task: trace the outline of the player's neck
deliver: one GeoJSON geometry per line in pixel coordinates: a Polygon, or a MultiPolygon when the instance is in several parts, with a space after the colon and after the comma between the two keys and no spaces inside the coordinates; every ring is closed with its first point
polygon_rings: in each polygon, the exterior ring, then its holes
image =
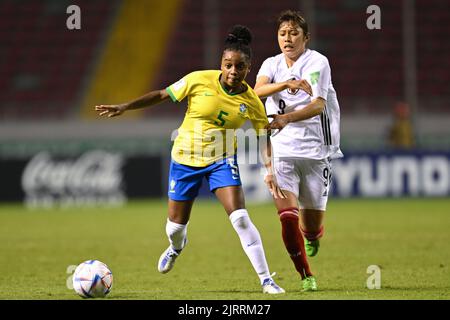
{"type": "Polygon", "coordinates": [[[225,91],[229,94],[233,95],[242,93],[246,91],[247,90],[247,86],[243,84],[241,84],[237,87],[232,87],[225,85],[222,86],[225,91]]]}
{"type": "Polygon", "coordinates": [[[234,87],[232,87],[228,85],[224,82],[221,80],[222,76],[220,76],[219,81],[220,84],[226,93],[232,95],[239,94],[244,92],[247,91],[247,87],[244,83],[240,83],[238,86],[234,87]]]}
{"type": "Polygon", "coordinates": [[[288,67],[291,68],[295,63],[306,51],[306,49],[303,49],[302,51],[297,54],[297,55],[293,57],[288,57],[285,53],[285,60],[288,67]]]}

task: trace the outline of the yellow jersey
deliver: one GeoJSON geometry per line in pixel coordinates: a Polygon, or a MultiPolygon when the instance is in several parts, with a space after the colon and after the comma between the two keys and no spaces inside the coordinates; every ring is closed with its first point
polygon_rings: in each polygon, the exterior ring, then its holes
{"type": "Polygon", "coordinates": [[[219,79],[222,72],[218,70],[207,70],[193,72],[166,88],[173,102],[179,102],[188,96],[188,105],[184,120],[178,131],[178,135],[175,139],[171,154],[174,161],[185,165],[197,167],[205,167],[225,157],[233,156],[236,152],[236,145],[235,130],[243,126],[246,121],[250,120],[258,136],[263,134],[263,130],[268,123],[263,103],[247,83],[243,82],[247,87],[247,91],[236,94],[230,94],[221,85],[219,79]]]}

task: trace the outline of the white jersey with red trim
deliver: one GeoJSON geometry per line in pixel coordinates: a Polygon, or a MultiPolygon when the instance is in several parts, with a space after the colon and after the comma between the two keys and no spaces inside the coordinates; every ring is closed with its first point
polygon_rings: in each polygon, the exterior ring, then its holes
{"type": "Polygon", "coordinates": [[[289,69],[282,53],[265,60],[258,73],[257,77],[264,76],[268,77],[270,83],[283,82],[290,79],[303,79],[308,81],[312,87],[313,97],[301,90],[294,90],[287,89],[276,93],[268,97],[265,104],[267,115],[289,113],[303,108],[316,98],[321,97],[326,101],[326,107],[321,114],[306,120],[290,123],[271,139],[275,157],[294,157],[314,159],[339,158],[343,156],[340,147],[340,111],[336,93],[331,80],[331,71],[327,57],[313,50],[307,49],[289,69]]]}

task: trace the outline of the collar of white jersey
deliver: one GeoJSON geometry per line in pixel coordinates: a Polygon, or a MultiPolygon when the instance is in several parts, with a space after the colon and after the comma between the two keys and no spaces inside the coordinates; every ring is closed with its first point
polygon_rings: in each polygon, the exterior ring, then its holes
{"type": "Polygon", "coordinates": [[[310,55],[311,51],[310,49],[306,48],[305,49],[305,50],[294,63],[291,67],[288,67],[286,62],[284,54],[282,54],[282,57],[286,66],[288,70],[292,70],[297,64],[301,64],[306,58],[306,57],[310,55]]]}

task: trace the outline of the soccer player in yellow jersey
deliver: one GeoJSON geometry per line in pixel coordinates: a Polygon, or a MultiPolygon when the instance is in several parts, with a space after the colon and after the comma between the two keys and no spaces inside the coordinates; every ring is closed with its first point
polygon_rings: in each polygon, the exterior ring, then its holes
{"type": "MultiPolygon", "coordinates": [[[[249,119],[261,139],[267,139],[264,129],[268,123],[263,104],[245,80],[250,68],[251,58],[250,44],[252,37],[249,29],[236,24],[231,30],[226,39],[221,62],[221,70],[209,70],[192,72],[165,89],[153,91],[131,102],[117,105],[102,105],[94,107],[101,116],[115,117],[126,111],[150,106],[171,98],[176,103],[188,97],[188,105],[185,117],[173,146],[169,177],[168,206],[168,215],[166,231],[170,244],[158,261],[158,272],[165,273],[170,271],[187,242],[187,227],[193,203],[198,193],[203,177],[207,179],[210,189],[220,201],[240,239],[243,248],[260,279],[264,293],[275,294],[285,293],[283,289],[274,282],[270,274],[259,232],[252,222],[246,209],[236,158],[236,146],[234,137],[230,141],[228,133],[240,127],[249,119]]],[[[274,197],[285,197],[273,180],[268,186],[274,197]]],[[[266,169],[271,170],[270,159],[265,158],[266,169]]]]}

